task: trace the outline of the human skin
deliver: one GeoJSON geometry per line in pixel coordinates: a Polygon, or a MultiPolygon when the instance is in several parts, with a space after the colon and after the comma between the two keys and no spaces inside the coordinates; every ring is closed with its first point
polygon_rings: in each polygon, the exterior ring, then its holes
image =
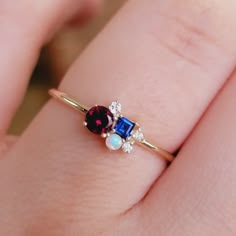
{"type": "MultiPolygon", "coordinates": [[[[128,156],[118,152],[109,152],[105,147],[103,141],[87,131],[83,124],[84,116],[54,100],[49,101],[24,133],[8,151],[2,154],[0,166],[0,235],[15,236],[41,235],[45,236],[104,235],[176,236],[180,235],[225,236],[236,234],[236,161],[235,157],[236,119],[236,76],[234,72],[236,61],[236,2],[232,0],[225,1],[217,0],[130,0],[82,54],[68,72],[60,86],[60,90],[66,92],[88,106],[96,104],[108,104],[117,98],[123,105],[124,114],[140,123],[146,135],[171,153],[181,148],[174,162],[167,168],[163,159],[138,147],[128,156]]],[[[1,55],[0,60],[1,118],[2,142],[4,143],[7,128],[22,96],[40,48],[62,24],[83,11],[83,4],[95,8],[93,3],[76,1],[43,1],[39,3],[31,0],[22,0],[21,9],[6,1],[0,3],[0,14],[5,20],[0,20],[0,35],[1,55]],[[38,9],[47,9],[46,13],[38,9]]]]}

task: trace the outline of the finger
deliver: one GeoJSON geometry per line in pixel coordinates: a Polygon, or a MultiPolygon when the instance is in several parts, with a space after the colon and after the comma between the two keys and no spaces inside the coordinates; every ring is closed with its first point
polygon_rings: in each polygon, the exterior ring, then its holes
{"type": "Polygon", "coordinates": [[[55,32],[63,23],[75,17],[77,13],[81,14],[84,7],[89,8],[88,3],[95,2],[90,0],[86,1],[79,0],[75,2],[74,0],[67,1],[66,0],[60,1],[24,1],[22,0],[16,4],[8,0],[0,2],[0,14],[1,18],[0,25],[0,48],[1,52],[0,61],[0,115],[0,134],[4,136],[11,120],[23,97],[30,75],[38,57],[39,52],[42,46],[55,32]]]}
{"type": "Polygon", "coordinates": [[[83,10],[79,12],[81,13],[80,14],[76,14],[69,22],[70,25],[75,26],[80,25],[78,26],[85,24],[83,23],[87,23],[88,20],[99,12],[99,10],[101,10],[103,5],[101,4],[102,0],[84,0],[83,10]]]}
{"type": "Polygon", "coordinates": [[[236,132],[235,122],[236,116],[235,101],[236,103],[236,74],[235,74],[228,83],[204,117],[203,119],[182,149],[178,157],[178,159],[170,169],[156,185],[144,202],[142,206],[147,220],[153,229],[158,229],[159,234],[170,235],[235,235],[236,231],[236,179],[235,169],[236,165],[235,154],[236,150],[235,146],[236,132]]]}
{"type": "Polygon", "coordinates": [[[18,139],[18,137],[14,136],[9,136],[11,135],[7,136],[1,141],[0,146],[0,159],[1,161],[1,157],[2,159],[3,157],[14,145],[18,139]]]}
{"type": "MultiPolygon", "coordinates": [[[[209,2],[203,1],[193,2],[188,0],[176,1],[139,1],[129,2],[84,53],[67,75],[62,84],[61,89],[89,106],[95,104],[107,104],[114,99],[118,99],[124,106],[124,114],[140,123],[147,137],[156,141],[162,147],[171,152],[179,148],[199,119],[203,112],[235,66],[235,41],[236,37],[233,30],[235,22],[233,8],[234,2],[230,0],[227,5],[215,0],[214,7],[209,7],[209,2]]],[[[32,200],[27,207],[28,211],[23,220],[30,221],[35,217],[42,223],[42,215],[47,211],[54,212],[48,216],[47,221],[60,222],[69,216],[78,220],[75,225],[82,233],[88,226],[82,223],[87,218],[97,220],[109,216],[122,214],[143,198],[165,167],[165,162],[160,158],[137,147],[130,158],[121,158],[119,153],[111,153],[106,150],[98,139],[88,133],[86,129],[80,125],[85,119],[74,111],[52,100],[44,109],[5,160],[3,169],[0,173],[14,173],[10,181],[18,180],[19,202],[26,198],[32,200]],[[44,189],[48,189],[40,199],[40,212],[32,211],[29,205],[39,200],[36,194],[44,189]],[[33,192],[23,193],[20,189],[27,189],[34,185],[33,192]],[[14,164],[18,155],[23,156],[20,163],[14,164]],[[74,205],[78,211],[74,212],[74,205]]],[[[14,208],[14,215],[21,211],[22,203],[14,208]]],[[[3,192],[2,199],[7,199],[7,191],[3,192]]],[[[5,213],[10,210],[5,206],[5,213]]]]}
{"type": "MultiPolygon", "coordinates": [[[[158,142],[160,146],[171,152],[179,148],[214,96],[231,73],[235,66],[236,57],[233,49],[236,38],[236,34],[232,36],[231,29],[235,27],[234,14],[231,10],[235,3],[222,8],[221,3],[216,1],[214,8],[209,8],[209,3],[198,8],[190,1],[170,1],[166,3],[150,3],[141,1],[135,2],[131,1],[110,26],[105,33],[101,34],[79,60],[77,64],[70,71],[61,86],[62,90],[79,98],[81,102],[85,97],[87,104],[92,105],[95,100],[97,104],[104,104],[117,98],[125,105],[126,113],[141,123],[147,136],[158,142]],[[221,20],[225,23],[224,34],[218,34],[222,24],[217,21],[219,9],[222,9],[221,20]],[[137,22],[142,21],[143,27],[134,28],[137,22]],[[181,47],[185,48],[182,54],[174,51],[181,47]],[[99,75],[89,68],[100,68],[99,75]],[[151,22],[147,15],[155,17],[151,22]],[[104,55],[102,61],[98,58],[100,54],[104,55]],[[112,39],[116,39],[116,44],[110,43],[112,39]],[[172,31],[165,32],[164,29],[172,29],[172,31]],[[108,33],[111,39],[107,43],[108,33]],[[90,84],[96,84],[94,89],[90,84]],[[123,25],[124,19],[127,26],[123,25]],[[119,32],[121,27],[123,33],[119,32]],[[132,33],[128,32],[132,28],[132,33]],[[216,57],[219,61],[214,61],[216,57]],[[231,35],[230,39],[227,35],[231,35]]],[[[155,157],[140,151],[136,153],[138,160],[134,163],[127,163],[128,168],[126,174],[123,173],[123,162],[120,171],[120,175],[115,177],[114,183],[118,178],[123,187],[124,201],[125,209],[140,200],[162,171],[164,167],[162,159],[156,160],[155,157]],[[126,194],[127,190],[133,184],[133,190],[128,199],[126,194]],[[137,176],[142,168],[142,176],[136,181],[137,176]],[[137,187],[132,183],[137,182],[137,187]]],[[[106,173],[110,167],[105,164],[100,171],[106,173]]],[[[83,142],[90,138],[86,136],[79,139],[83,142]]],[[[86,152],[87,146],[79,152],[80,153],[86,152]]],[[[70,141],[73,147],[73,137],[70,141]]],[[[90,161],[93,167],[93,161],[95,157],[90,161]]],[[[87,130],[80,131],[85,134],[87,130]]],[[[73,135],[77,135],[76,129],[73,135]]],[[[113,188],[118,187],[114,184],[113,188]]],[[[120,199],[119,195],[116,200],[120,199]]]]}

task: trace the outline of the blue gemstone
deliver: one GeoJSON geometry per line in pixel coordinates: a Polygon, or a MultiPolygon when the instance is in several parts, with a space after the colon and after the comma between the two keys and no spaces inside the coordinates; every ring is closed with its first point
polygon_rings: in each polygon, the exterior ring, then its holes
{"type": "Polygon", "coordinates": [[[122,118],[119,118],[116,124],[114,130],[115,128],[116,133],[121,136],[121,137],[125,139],[129,137],[130,135],[131,137],[131,133],[135,125],[135,123],[131,121],[124,117],[120,117],[122,118]]]}

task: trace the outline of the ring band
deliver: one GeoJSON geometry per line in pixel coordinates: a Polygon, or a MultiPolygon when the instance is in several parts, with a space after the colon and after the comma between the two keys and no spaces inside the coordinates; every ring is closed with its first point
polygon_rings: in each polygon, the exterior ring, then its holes
{"type": "Polygon", "coordinates": [[[86,115],[86,118],[84,124],[91,132],[101,135],[104,138],[106,138],[106,146],[111,150],[117,150],[122,148],[124,152],[129,153],[133,150],[133,147],[135,143],[139,144],[144,147],[150,150],[155,152],[169,162],[171,162],[174,160],[174,156],[172,154],[156,145],[153,144],[146,140],[142,131],[138,123],[136,123],[128,119],[121,114],[122,107],[120,103],[116,101],[112,102],[109,108],[102,106],[96,106],[89,108],[81,104],[70,97],[66,94],[55,89],[49,90],[49,94],[53,97],[86,115]]]}

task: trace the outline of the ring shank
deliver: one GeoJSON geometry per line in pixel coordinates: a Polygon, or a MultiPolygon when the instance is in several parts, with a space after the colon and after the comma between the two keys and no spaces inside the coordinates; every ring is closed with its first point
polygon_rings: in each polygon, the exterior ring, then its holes
{"type": "MultiPolygon", "coordinates": [[[[60,101],[67,105],[68,105],[84,114],[86,114],[89,110],[89,108],[79,103],[70,97],[66,94],[55,89],[50,89],[49,92],[50,95],[60,101]]],[[[145,139],[137,143],[149,150],[154,151],[159,155],[169,162],[171,162],[174,160],[174,156],[170,153],[163,149],[158,146],[154,145],[145,139]]]]}
{"type": "Polygon", "coordinates": [[[170,153],[163,149],[150,143],[149,141],[145,140],[144,140],[140,142],[141,145],[150,150],[154,151],[161,156],[167,160],[167,161],[172,162],[174,160],[174,156],[170,153]]]}
{"type": "Polygon", "coordinates": [[[85,106],[77,102],[73,99],[71,98],[66,94],[55,89],[50,89],[49,92],[50,95],[55,98],[59,100],[67,105],[69,105],[75,109],[80,111],[81,112],[85,114],[88,112],[89,108],[88,108],[85,106]]]}

